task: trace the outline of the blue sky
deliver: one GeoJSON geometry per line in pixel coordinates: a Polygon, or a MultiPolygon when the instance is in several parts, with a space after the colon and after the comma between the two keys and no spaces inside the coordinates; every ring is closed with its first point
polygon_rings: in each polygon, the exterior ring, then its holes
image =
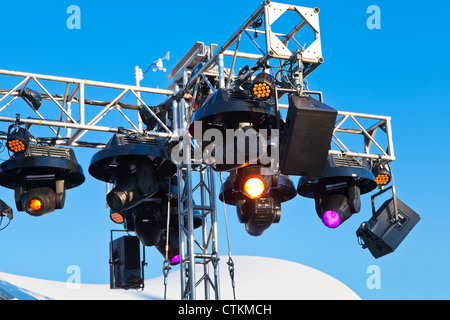
{"type": "MultiPolygon", "coordinates": [[[[362,210],[337,229],[326,229],[317,217],[313,201],[298,197],[282,205],[282,219],[257,239],[247,235],[243,225],[239,224],[232,207],[227,207],[232,255],[251,255],[272,257],[298,262],[325,272],[346,284],[364,299],[450,299],[450,253],[447,227],[450,223],[450,212],[443,202],[448,196],[449,120],[448,91],[450,74],[447,14],[450,4],[446,0],[434,1],[431,7],[420,1],[397,2],[384,0],[362,1],[315,1],[309,0],[290,3],[310,7],[319,7],[324,63],[308,79],[310,89],[323,91],[325,103],[339,110],[391,116],[396,159],[391,165],[394,171],[398,197],[420,215],[422,219],[395,252],[376,260],[358,245],[355,233],[361,222],[370,219],[370,195],[364,196],[362,210]],[[369,30],[365,24],[369,16],[366,11],[371,4],[381,8],[381,30],[369,30]],[[373,265],[378,266],[381,273],[381,288],[369,290],[366,284],[368,277],[367,268],[373,265]]],[[[0,68],[5,69],[134,85],[134,65],[144,68],[170,50],[172,58],[164,64],[170,71],[196,41],[223,44],[259,6],[260,1],[228,1],[224,4],[210,1],[128,1],[120,4],[103,1],[70,1],[22,1],[20,10],[11,2],[3,3],[0,15],[0,28],[3,34],[0,55],[0,68]],[[68,30],[66,8],[74,4],[81,8],[81,30],[68,30]]],[[[76,189],[68,190],[64,209],[39,218],[34,218],[14,209],[15,216],[9,227],[0,232],[0,271],[51,280],[65,281],[68,277],[66,270],[69,265],[79,265],[82,283],[109,283],[108,249],[110,229],[118,228],[109,220],[105,202],[105,185],[89,176],[87,168],[95,150],[77,148],[77,159],[84,167],[86,182],[76,189]]],[[[146,278],[161,276],[162,258],[154,248],[147,248],[146,278]]],[[[143,86],[165,88],[171,83],[164,72],[150,72],[142,82],[143,86]]],[[[218,201],[220,255],[227,255],[227,249],[222,204],[218,201]]],[[[13,191],[1,188],[0,198],[13,206],[13,191]]],[[[11,88],[12,83],[1,77],[0,84],[1,89],[11,88]]],[[[105,143],[110,136],[102,135],[97,138],[105,143]]],[[[0,158],[7,159],[7,153],[2,152],[0,158]]],[[[291,177],[296,185],[299,177],[291,177]]],[[[163,100],[155,98],[155,105],[163,100]]]]}

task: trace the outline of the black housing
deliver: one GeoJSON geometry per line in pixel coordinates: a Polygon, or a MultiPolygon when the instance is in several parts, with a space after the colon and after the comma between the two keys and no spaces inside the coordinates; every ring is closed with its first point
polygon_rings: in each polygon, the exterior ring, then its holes
{"type": "Polygon", "coordinates": [[[418,222],[420,220],[420,216],[396,197],[397,207],[397,216],[395,213],[394,202],[394,198],[391,198],[382,205],[372,217],[369,221],[362,223],[356,234],[363,242],[363,249],[368,248],[372,255],[376,258],[381,257],[394,251],[418,222]]]}
{"type": "Polygon", "coordinates": [[[72,149],[58,147],[29,145],[25,153],[21,154],[16,154],[11,158],[0,165],[0,185],[15,190],[15,198],[16,206],[18,211],[26,211],[31,214],[36,216],[51,212],[57,209],[63,208],[65,200],[65,190],[79,186],[86,180],[82,168],[78,163],[72,149]],[[25,203],[33,194],[42,196],[45,206],[38,212],[31,212],[26,209],[25,203]]]}
{"type": "MultiPolygon", "coordinates": [[[[266,141],[260,140],[259,129],[268,129],[268,135],[270,135],[270,129],[275,129],[279,128],[281,120],[277,116],[277,111],[274,105],[263,101],[259,101],[252,98],[244,90],[218,89],[216,93],[200,108],[195,111],[192,116],[189,131],[192,137],[197,140],[203,153],[210,141],[203,141],[203,136],[206,130],[211,129],[216,129],[220,131],[223,137],[226,137],[226,130],[239,130],[250,133],[257,139],[258,143],[265,143],[266,141]],[[202,132],[196,132],[195,122],[200,121],[202,125],[202,132]],[[196,139],[201,135],[202,140],[196,139]],[[253,128],[253,132],[248,130],[253,128]]],[[[245,142],[246,146],[238,146],[234,138],[232,142],[223,140],[223,161],[212,165],[215,171],[230,171],[252,163],[256,163],[259,157],[252,159],[248,158],[251,154],[248,141],[245,142]],[[226,160],[227,149],[234,152],[234,162],[229,164],[226,160]],[[239,161],[243,157],[245,161],[239,161]]],[[[258,148],[264,149],[266,146],[258,146],[258,148]]],[[[270,136],[266,138],[269,140],[270,136]]]]}

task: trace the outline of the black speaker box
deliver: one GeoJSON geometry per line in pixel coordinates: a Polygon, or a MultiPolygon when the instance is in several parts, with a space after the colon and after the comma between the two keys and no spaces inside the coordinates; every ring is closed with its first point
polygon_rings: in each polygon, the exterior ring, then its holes
{"type": "Polygon", "coordinates": [[[286,175],[309,176],[319,177],[323,175],[337,116],[337,111],[325,104],[309,96],[303,97],[296,95],[289,95],[289,107],[286,120],[286,130],[281,138],[280,167],[281,173],[286,175]]]}
{"type": "Polygon", "coordinates": [[[110,288],[113,289],[119,288],[120,289],[132,289],[141,288],[143,285],[143,280],[141,276],[140,245],[139,239],[134,236],[124,236],[110,242],[110,288]]]}
{"type": "Polygon", "coordinates": [[[376,258],[378,258],[393,252],[400,244],[420,219],[420,216],[397,198],[398,220],[394,220],[395,209],[394,211],[394,200],[392,197],[383,204],[368,222],[361,224],[361,225],[356,234],[364,243],[363,248],[368,248],[372,255],[376,258]]]}

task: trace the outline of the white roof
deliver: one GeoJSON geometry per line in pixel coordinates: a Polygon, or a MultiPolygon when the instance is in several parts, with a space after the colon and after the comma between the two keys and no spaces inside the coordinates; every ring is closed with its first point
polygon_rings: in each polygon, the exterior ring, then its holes
{"type": "MultiPolygon", "coordinates": [[[[320,271],[301,264],[279,259],[249,256],[233,256],[235,270],[236,300],[282,300],[324,299],[328,300],[337,299],[360,299],[358,295],[340,281],[320,271]]],[[[0,298],[9,299],[30,299],[97,300],[115,300],[144,299],[159,300],[164,298],[164,284],[162,276],[145,281],[144,291],[140,292],[133,290],[110,289],[108,284],[80,284],[79,288],[72,288],[74,283],[59,282],[20,276],[0,272],[0,298]]],[[[233,293],[227,265],[228,257],[223,255],[219,263],[221,299],[233,299],[233,293]]],[[[170,272],[167,281],[167,299],[174,300],[180,299],[180,283],[179,270],[170,272]]],[[[199,285],[196,292],[199,300],[204,298],[203,285],[199,285]]],[[[212,277],[214,273],[210,265],[210,276],[212,277]]],[[[200,274],[202,266],[198,265],[198,274],[200,274]]]]}

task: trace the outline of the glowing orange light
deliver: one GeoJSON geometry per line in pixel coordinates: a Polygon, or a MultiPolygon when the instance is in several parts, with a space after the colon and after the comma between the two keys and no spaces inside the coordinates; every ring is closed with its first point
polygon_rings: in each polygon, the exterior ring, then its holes
{"type": "Polygon", "coordinates": [[[265,185],[262,179],[257,177],[255,177],[249,179],[245,181],[243,190],[246,195],[250,198],[252,199],[256,199],[260,197],[264,194],[265,190],[265,185]]]}
{"type": "Polygon", "coordinates": [[[112,221],[118,224],[120,224],[124,222],[124,219],[122,215],[116,212],[110,214],[110,217],[112,221]]]}
{"type": "Polygon", "coordinates": [[[40,210],[42,207],[42,202],[40,200],[36,199],[32,199],[29,203],[28,206],[31,210],[32,211],[36,212],[40,210]]]}

